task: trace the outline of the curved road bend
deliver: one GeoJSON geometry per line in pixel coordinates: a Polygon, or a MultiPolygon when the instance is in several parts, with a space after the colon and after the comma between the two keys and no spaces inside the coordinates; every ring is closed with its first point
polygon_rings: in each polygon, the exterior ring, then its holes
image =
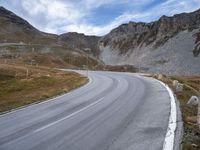
{"type": "Polygon", "coordinates": [[[57,97],[52,100],[22,108],[0,116],[0,150],[162,150],[164,140],[167,130],[170,111],[170,101],[168,92],[161,84],[153,79],[120,73],[102,72],[90,72],[89,74],[91,81],[86,85],[65,95],[57,97]]]}

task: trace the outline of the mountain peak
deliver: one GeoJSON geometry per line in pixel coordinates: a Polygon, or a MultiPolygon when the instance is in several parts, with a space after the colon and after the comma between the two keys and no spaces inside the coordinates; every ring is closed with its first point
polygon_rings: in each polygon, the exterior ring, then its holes
{"type": "MultiPolygon", "coordinates": [[[[15,25],[15,27],[18,27],[26,29],[30,29],[36,31],[36,29],[25,20],[18,16],[14,13],[1,6],[0,7],[0,17],[4,18],[3,20],[5,21],[3,21],[5,26],[7,24],[11,24],[15,25]]],[[[14,29],[14,27],[12,28],[14,29]]]]}
{"type": "Polygon", "coordinates": [[[2,6],[0,6],[0,10],[4,10],[2,9],[7,10],[2,6]]]}
{"type": "Polygon", "coordinates": [[[0,15],[8,14],[12,14],[12,12],[8,10],[1,6],[0,7],[0,15]]]}

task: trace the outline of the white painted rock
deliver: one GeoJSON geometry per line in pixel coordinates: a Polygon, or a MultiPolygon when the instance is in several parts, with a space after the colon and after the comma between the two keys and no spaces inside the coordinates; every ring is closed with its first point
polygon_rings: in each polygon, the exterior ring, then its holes
{"type": "Polygon", "coordinates": [[[192,96],[187,103],[189,105],[193,106],[198,105],[199,101],[199,98],[196,96],[192,96]]]}
{"type": "Polygon", "coordinates": [[[173,80],[172,85],[174,86],[172,87],[177,87],[177,86],[179,82],[177,80],[173,80]]]}
{"type": "Polygon", "coordinates": [[[158,75],[158,80],[162,80],[163,79],[163,75],[161,74],[158,75]]]}
{"type": "Polygon", "coordinates": [[[176,92],[182,92],[183,90],[183,84],[179,83],[178,83],[176,87],[176,92]]]}

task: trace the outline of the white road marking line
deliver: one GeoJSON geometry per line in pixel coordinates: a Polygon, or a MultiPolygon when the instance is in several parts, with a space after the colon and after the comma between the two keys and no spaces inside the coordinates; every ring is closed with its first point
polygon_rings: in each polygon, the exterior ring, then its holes
{"type": "Polygon", "coordinates": [[[156,81],[160,82],[163,86],[165,86],[169,94],[170,98],[171,111],[170,112],[169,122],[167,132],[165,138],[165,140],[163,146],[163,150],[173,150],[174,148],[175,133],[177,125],[176,122],[177,120],[176,119],[177,115],[176,117],[177,114],[176,109],[176,104],[174,96],[172,91],[169,87],[169,86],[158,80],[156,81]]]}
{"type": "Polygon", "coordinates": [[[82,109],[80,109],[80,110],[73,113],[63,118],[49,124],[38,129],[32,132],[36,133],[41,131],[58,123],[75,115],[91,107],[92,106],[93,106],[100,102],[104,99],[104,98],[105,97],[101,98],[95,102],[87,106],[82,109]]]}

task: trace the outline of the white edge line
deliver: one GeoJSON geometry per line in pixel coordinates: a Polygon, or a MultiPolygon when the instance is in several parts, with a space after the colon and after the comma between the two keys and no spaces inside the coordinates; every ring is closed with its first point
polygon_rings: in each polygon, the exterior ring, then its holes
{"type": "MultiPolygon", "coordinates": [[[[176,101],[172,90],[170,89],[168,85],[162,82],[161,81],[154,78],[152,78],[164,86],[168,92],[170,97],[170,104],[171,108],[170,113],[168,126],[166,135],[165,136],[165,137],[162,150],[172,150],[174,149],[175,133],[177,126],[176,120],[177,118],[176,101]]],[[[138,77],[141,77],[142,76],[140,73],[138,77]]]]}
{"type": "Polygon", "coordinates": [[[177,115],[176,108],[176,102],[173,92],[169,87],[169,86],[158,80],[157,81],[164,86],[167,90],[169,94],[170,98],[171,111],[170,112],[169,122],[167,131],[164,142],[163,146],[163,150],[172,150],[174,149],[175,133],[177,125],[176,120],[177,115]]]}
{"type": "Polygon", "coordinates": [[[63,97],[80,88],[82,88],[90,85],[93,81],[91,77],[87,77],[89,78],[89,82],[86,84],[67,93],[65,93],[61,95],[56,96],[49,99],[43,100],[45,101],[37,102],[23,106],[13,109],[11,109],[11,110],[0,113],[0,117],[2,117],[9,114],[15,113],[19,111],[21,111],[29,107],[35,106],[41,104],[43,104],[56,99],[63,97]]]}

